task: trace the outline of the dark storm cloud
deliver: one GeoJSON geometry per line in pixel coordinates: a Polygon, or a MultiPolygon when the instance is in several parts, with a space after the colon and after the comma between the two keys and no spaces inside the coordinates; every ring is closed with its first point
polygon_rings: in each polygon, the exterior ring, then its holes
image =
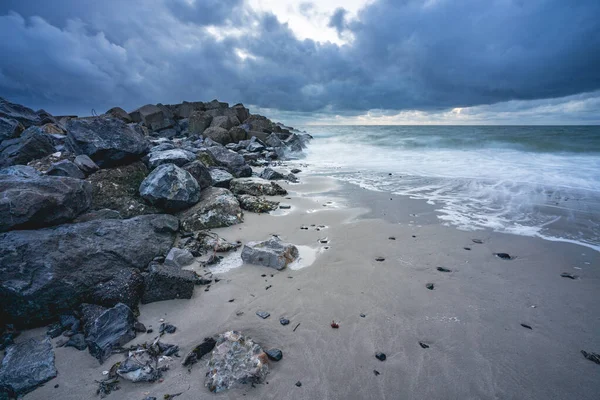
{"type": "MultiPolygon", "coordinates": [[[[273,15],[253,11],[240,0],[128,0],[89,1],[85,0],[3,0],[0,8],[0,96],[57,113],[88,113],[92,107],[100,111],[116,104],[131,109],[145,103],[219,99],[281,110],[353,114],[372,109],[402,110],[413,109],[433,110],[495,103],[504,101],[561,97],[600,89],[600,1],[590,0],[573,2],[542,0],[518,1],[378,0],[361,10],[356,19],[349,20],[346,12],[340,8],[331,16],[330,26],[352,37],[352,41],[344,46],[297,39],[286,24],[280,23],[273,15]]],[[[301,6],[306,14],[312,9],[310,2],[301,6]]]]}

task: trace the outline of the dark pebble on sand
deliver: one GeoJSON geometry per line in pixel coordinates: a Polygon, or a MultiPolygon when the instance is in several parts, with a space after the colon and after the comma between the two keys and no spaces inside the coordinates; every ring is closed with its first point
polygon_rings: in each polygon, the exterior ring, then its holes
{"type": "Polygon", "coordinates": [[[270,315],[270,313],[263,311],[258,311],[257,310],[256,315],[263,319],[265,319],[269,317],[270,315]]]}
{"type": "Polygon", "coordinates": [[[153,329],[147,329],[146,333],[149,334],[153,333],[153,329]]]}
{"type": "Polygon", "coordinates": [[[379,262],[381,262],[385,261],[385,258],[381,257],[377,257],[375,260],[379,262]]]}
{"type": "Polygon", "coordinates": [[[421,348],[426,349],[430,347],[430,346],[423,342],[419,341],[419,344],[421,348]]]}
{"type": "Polygon", "coordinates": [[[416,235],[412,235],[413,238],[416,238],[416,235]]]}
{"type": "Polygon", "coordinates": [[[289,319],[284,318],[280,318],[280,324],[284,326],[289,324],[290,323],[289,319]]]}
{"type": "Polygon", "coordinates": [[[266,290],[270,289],[272,286],[273,285],[269,285],[264,289],[266,290]]]}
{"type": "Polygon", "coordinates": [[[520,325],[525,328],[532,330],[532,327],[531,326],[527,324],[521,323],[520,325]]]}
{"type": "Polygon", "coordinates": [[[396,240],[396,238],[392,236],[387,239],[391,240],[396,240]]]}
{"type": "Polygon", "coordinates": [[[443,267],[437,267],[437,269],[436,267],[437,271],[442,272],[452,272],[451,270],[443,267]]]}
{"type": "Polygon", "coordinates": [[[276,361],[280,361],[282,358],[282,351],[278,349],[270,349],[265,352],[270,359],[276,361]]]}
{"type": "Polygon", "coordinates": [[[582,355],[587,359],[591,361],[597,363],[595,364],[600,364],[600,355],[592,352],[590,353],[587,352],[583,350],[581,350],[582,355]]]}
{"type": "Polygon", "coordinates": [[[231,303],[235,301],[235,299],[229,299],[231,300],[227,301],[231,303]]]}
{"type": "Polygon", "coordinates": [[[430,290],[434,290],[434,284],[432,283],[427,283],[425,286],[426,288],[430,290]]]}
{"type": "Polygon", "coordinates": [[[513,258],[507,253],[495,253],[496,256],[504,260],[509,260],[513,258]]]}
{"type": "Polygon", "coordinates": [[[57,384],[55,385],[54,386],[55,389],[59,387],[59,384],[57,384]]]}
{"type": "Polygon", "coordinates": [[[169,334],[173,334],[176,330],[177,328],[174,326],[170,324],[166,324],[162,323],[159,328],[159,333],[161,333],[165,332],[169,334]]]}
{"type": "Polygon", "coordinates": [[[360,317],[365,318],[366,316],[363,312],[362,314],[361,312],[360,317]]]}
{"type": "Polygon", "coordinates": [[[373,370],[374,375],[376,376],[380,375],[380,372],[376,370],[373,370]]]}
{"type": "Polygon", "coordinates": [[[295,386],[300,387],[302,386],[302,383],[299,381],[298,380],[295,384],[295,386]]]}
{"type": "Polygon", "coordinates": [[[292,169],[291,172],[292,173],[296,174],[301,172],[301,170],[299,169],[292,169]]]}
{"type": "Polygon", "coordinates": [[[267,275],[266,274],[262,274],[261,277],[266,277],[267,275]]]}
{"type": "Polygon", "coordinates": [[[381,352],[377,352],[375,355],[376,358],[381,361],[385,361],[387,357],[386,356],[385,354],[381,352]]]}
{"type": "Polygon", "coordinates": [[[569,273],[568,273],[564,272],[566,273],[561,273],[561,275],[559,276],[566,278],[572,279],[576,279],[576,276],[569,273]]]}
{"type": "Polygon", "coordinates": [[[464,247],[464,250],[470,251],[472,249],[469,247],[464,247]]]}
{"type": "Polygon", "coordinates": [[[472,242],[478,244],[482,244],[483,242],[482,240],[478,239],[472,239],[472,242]]]}

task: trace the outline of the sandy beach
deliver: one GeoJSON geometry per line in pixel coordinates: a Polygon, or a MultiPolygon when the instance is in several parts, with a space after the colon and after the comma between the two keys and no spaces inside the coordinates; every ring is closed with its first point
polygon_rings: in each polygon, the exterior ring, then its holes
{"type": "MultiPolygon", "coordinates": [[[[198,285],[191,300],[164,301],[140,306],[140,321],[156,330],[161,318],[177,327],[176,333],[164,336],[162,341],[179,345],[183,356],[206,337],[234,329],[241,331],[266,348],[280,348],[284,359],[270,364],[270,372],[264,384],[243,386],[213,395],[204,387],[205,359],[189,370],[175,357],[163,381],[151,384],[123,382],[107,399],[140,399],[181,393],[178,399],[238,398],[323,399],[597,399],[600,392],[600,367],[582,356],[580,350],[597,351],[600,347],[600,311],[597,306],[600,254],[586,247],[485,231],[468,232],[441,225],[432,206],[423,201],[369,191],[322,176],[311,175],[309,169],[303,169],[300,184],[283,184],[290,195],[276,199],[291,206],[291,210],[279,210],[272,215],[245,213],[244,224],[213,230],[230,241],[266,240],[273,234],[300,247],[301,262],[281,271],[247,264],[225,271],[217,264],[214,275],[222,280],[208,287],[198,285]],[[505,261],[493,253],[506,252],[515,258],[505,261]],[[255,311],[268,311],[271,317],[262,320],[255,311]],[[388,355],[384,362],[375,358],[376,351],[388,355]],[[565,271],[577,276],[574,280],[559,276],[565,271]],[[284,327],[279,322],[281,316],[292,322],[284,327]],[[339,329],[331,329],[332,320],[339,324],[339,329]],[[438,272],[437,267],[448,268],[451,272],[438,272]],[[434,290],[427,290],[426,283],[434,283],[434,290]]],[[[24,397],[28,399],[92,399],[104,371],[124,356],[115,354],[102,365],[87,353],[70,348],[55,348],[58,377],[24,397]]],[[[132,344],[153,340],[154,334],[139,334],[132,344]]],[[[238,266],[239,251],[227,257],[227,265],[238,266]]],[[[25,332],[22,337],[44,335],[44,328],[25,332]]]]}

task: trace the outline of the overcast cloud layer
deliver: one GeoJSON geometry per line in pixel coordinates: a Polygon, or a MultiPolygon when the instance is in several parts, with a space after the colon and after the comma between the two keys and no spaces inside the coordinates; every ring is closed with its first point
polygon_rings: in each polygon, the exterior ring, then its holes
{"type": "MultiPolygon", "coordinates": [[[[448,113],[470,115],[485,124],[487,111],[502,123],[515,123],[504,114],[537,122],[598,123],[598,116],[590,116],[590,107],[600,104],[600,0],[525,0],[425,0],[375,0],[354,14],[338,8],[324,24],[338,33],[343,45],[299,38],[273,14],[252,8],[243,0],[1,0],[0,11],[0,97],[55,113],[89,114],[92,108],[100,112],[118,104],[129,111],[146,103],[169,103],[217,98],[224,101],[240,102],[304,121],[314,116],[325,122],[337,123],[377,117],[381,123],[434,122],[448,113]],[[537,115],[526,111],[538,109],[537,115]]],[[[307,2],[298,4],[298,13],[317,16],[317,6],[307,2]]]]}

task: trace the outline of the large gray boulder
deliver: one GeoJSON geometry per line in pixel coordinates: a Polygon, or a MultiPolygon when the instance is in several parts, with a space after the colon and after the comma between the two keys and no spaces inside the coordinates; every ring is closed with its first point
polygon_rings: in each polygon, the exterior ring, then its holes
{"type": "Polygon", "coordinates": [[[212,146],[207,149],[220,165],[226,168],[230,173],[236,177],[248,177],[252,176],[252,171],[251,167],[247,165],[243,156],[222,146],[212,146]]]}
{"type": "Polygon", "coordinates": [[[265,198],[251,195],[244,194],[235,196],[238,200],[242,209],[245,210],[257,213],[266,213],[270,211],[276,210],[279,206],[279,202],[270,201],[265,198]]]}
{"type": "Polygon", "coordinates": [[[196,111],[191,113],[189,117],[189,126],[188,128],[191,134],[203,134],[204,132],[211,124],[213,117],[209,114],[203,111],[196,111]]]}
{"type": "Polygon", "coordinates": [[[142,197],[150,203],[156,206],[169,211],[180,210],[187,208],[197,203],[200,197],[200,186],[191,174],[173,164],[163,164],[158,167],[147,176],[141,184],[139,190],[142,197]]]}
{"type": "Polygon", "coordinates": [[[18,104],[12,103],[0,97],[0,117],[5,118],[11,119],[15,120],[19,122],[26,128],[27,128],[33,125],[40,125],[42,122],[42,120],[38,114],[31,109],[27,107],[18,104]]]}
{"type": "Polygon", "coordinates": [[[282,242],[278,237],[274,236],[271,239],[260,242],[248,242],[243,248],[241,256],[243,261],[246,263],[274,268],[280,270],[296,260],[299,255],[298,249],[292,244],[282,242]]]}
{"type": "Polygon", "coordinates": [[[55,163],[51,165],[49,169],[46,171],[46,175],[51,176],[60,176],[69,177],[77,179],[84,179],[85,177],[84,173],[72,162],[66,159],[55,163]]]}
{"type": "Polygon", "coordinates": [[[148,165],[151,170],[159,166],[160,165],[169,163],[174,164],[180,167],[196,159],[195,155],[191,152],[183,149],[169,149],[171,150],[158,151],[154,151],[149,153],[148,158],[148,165]]]}
{"type": "Polygon", "coordinates": [[[73,162],[86,176],[98,171],[99,168],[97,164],[92,161],[87,155],[79,155],[77,156],[76,156],[73,162]]]}
{"type": "MultiPolygon", "coordinates": [[[[231,142],[231,137],[227,129],[222,127],[216,126],[212,126],[208,128],[203,132],[204,136],[218,143],[223,145],[227,144],[231,142]]],[[[221,118],[220,116],[216,118],[221,118]]]]}
{"type": "Polygon", "coordinates": [[[270,168],[266,168],[259,174],[260,178],[268,180],[283,180],[287,178],[282,174],[270,168]]]}
{"type": "Polygon", "coordinates": [[[141,123],[149,129],[153,131],[158,131],[173,127],[175,123],[170,113],[164,106],[148,104],[137,109],[131,112],[129,115],[133,122],[141,123]]]}
{"type": "Polygon", "coordinates": [[[131,309],[122,303],[120,303],[103,312],[93,321],[89,324],[86,339],[90,354],[96,358],[102,363],[112,354],[112,350],[121,347],[136,337],[134,326],[135,322],[135,318],[131,309]]]}
{"type": "Polygon", "coordinates": [[[212,186],[219,187],[228,189],[231,181],[235,177],[228,172],[219,168],[212,168],[209,170],[212,180],[212,186]]]}
{"type": "Polygon", "coordinates": [[[185,171],[189,172],[196,180],[200,186],[201,190],[211,186],[213,182],[209,169],[200,161],[194,161],[187,164],[182,167],[185,171]]]}
{"type": "Polygon", "coordinates": [[[32,229],[64,223],[73,219],[88,209],[91,204],[91,187],[89,183],[82,180],[65,177],[37,176],[25,177],[14,175],[0,175],[0,232],[16,229],[32,229]]]}
{"type": "Polygon", "coordinates": [[[105,113],[105,114],[111,117],[119,119],[126,123],[130,123],[133,122],[133,121],[129,114],[123,109],[119,107],[114,107],[110,109],[105,113]]]}
{"type": "Polygon", "coordinates": [[[3,167],[20,164],[26,164],[30,161],[44,157],[55,152],[56,150],[53,143],[52,137],[44,132],[40,127],[34,126],[25,130],[19,138],[5,140],[0,143],[0,167],[3,167]]]}
{"type": "Polygon", "coordinates": [[[239,126],[233,126],[228,132],[232,142],[237,143],[247,138],[247,133],[244,129],[239,126]]]}
{"type": "Polygon", "coordinates": [[[0,175],[8,175],[20,177],[25,178],[36,178],[42,175],[37,169],[30,166],[19,165],[12,166],[0,169],[0,175]]]}
{"type": "Polygon", "coordinates": [[[196,276],[194,272],[190,270],[183,270],[179,267],[168,265],[163,265],[153,264],[145,278],[143,295],[141,301],[144,304],[161,301],[176,299],[188,299],[192,297],[196,280],[196,276]]]}
{"type": "Polygon", "coordinates": [[[138,160],[148,152],[149,143],[143,133],[132,125],[128,125],[119,119],[107,117],[95,117],[83,119],[73,119],[68,121],[66,127],[68,132],[66,143],[75,154],[86,154],[99,166],[103,168],[125,164],[138,160]]]}
{"type": "Polygon", "coordinates": [[[22,133],[24,129],[23,125],[19,121],[12,119],[0,117],[0,142],[4,141],[4,140],[18,137],[22,133]]]}
{"type": "MultiPolygon", "coordinates": [[[[217,116],[213,118],[211,123],[211,127],[218,127],[223,128],[226,130],[228,130],[234,126],[234,124],[232,121],[230,117],[223,115],[221,116],[217,116]]],[[[239,122],[236,117],[236,121],[237,121],[239,125],[239,122]]]]}
{"type": "Polygon", "coordinates": [[[285,147],[285,144],[276,134],[272,133],[265,139],[265,143],[269,146],[274,148],[281,147],[285,147]]]}
{"type": "Polygon", "coordinates": [[[286,190],[276,183],[260,178],[240,178],[234,179],[230,182],[230,189],[235,195],[247,194],[255,196],[282,196],[287,194],[286,190]]]}
{"type": "Polygon", "coordinates": [[[229,226],[243,222],[243,214],[238,201],[232,193],[227,189],[211,187],[202,191],[199,202],[191,208],[179,214],[182,230],[190,232],[229,226]]]}
{"type": "Polygon", "coordinates": [[[57,371],[55,367],[55,357],[49,337],[40,340],[32,338],[25,341],[12,345],[8,347],[0,369],[0,398],[5,399],[20,397],[36,388],[57,376],[57,371]]]}
{"type": "Polygon", "coordinates": [[[154,257],[164,255],[172,246],[179,223],[176,217],[168,215],[145,215],[126,220],[112,219],[65,225],[33,231],[12,231],[0,235],[0,320],[22,326],[38,326],[46,323],[62,313],[70,310],[90,297],[101,283],[110,281],[121,271],[136,273],[147,266],[154,257]]]}

